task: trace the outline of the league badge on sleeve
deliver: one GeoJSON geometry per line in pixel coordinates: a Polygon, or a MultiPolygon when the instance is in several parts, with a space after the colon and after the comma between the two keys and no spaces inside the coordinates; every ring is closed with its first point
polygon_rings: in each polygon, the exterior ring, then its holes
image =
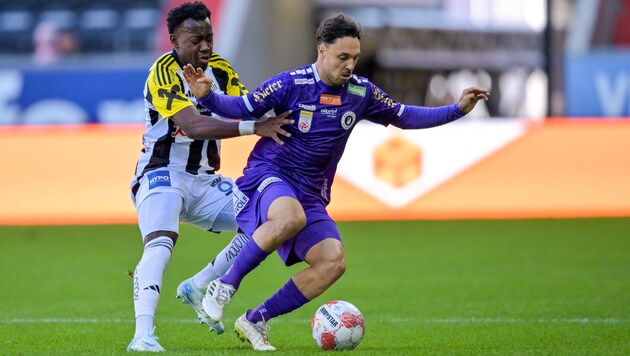
{"type": "Polygon", "coordinates": [[[308,111],[301,110],[300,113],[298,123],[298,129],[302,132],[307,132],[310,130],[312,121],[313,113],[308,111]]]}

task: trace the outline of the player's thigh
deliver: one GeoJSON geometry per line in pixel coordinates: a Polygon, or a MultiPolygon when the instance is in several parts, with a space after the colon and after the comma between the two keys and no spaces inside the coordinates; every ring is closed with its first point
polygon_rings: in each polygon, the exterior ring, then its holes
{"type": "Polygon", "coordinates": [[[280,221],[294,215],[296,211],[303,214],[303,210],[294,191],[292,186],[286,182],[281,180],[277,180],[270,183],[261,182],[258,189],[252,191],[248,197],[237,188],[234,189],[234,201],[237,221],[242,230],[247,234],[251,236],[258,227],[270,220],[280,221]],[[282,202],[292,202],[287,205],[282,202]]]}
{"type": "Polygon", "coordinates": [[[183,197],[177,191],[161,191],[147,195],[140,203],[137,207],[138,219],[138,224],[143,238],[153,232],[160,231],[170,231],[179,234],[179,227],[180,215],[183,205],[183,197]]]}
{"type": "Polygon", "coordinates": [[[260,203],[261,209],[261,222],[272,221],[279,223],[282,228],[290,232],[291,237],[305,226],[306,220],[304,209],[297,197],[292,186],[284,181],[280,181],[271,184],[263,191],[260,203]]]}
{"type": "Polygon", "coordinates": [[[218,177],[219,181],[212,179],[205,182],[206,178],[200,177],[196,179],[200,181],[195,183],[202,187],[198,192],[194,200],[187,207],[185,211],[182,215],[182,220],[198,227],[202,229],[216,232],[227,231],[238,231],[238,226],[235,219],[234,207],[232,195],[233,183],[230,178],[222,177],[218,177]]]}
{"type": "Polygon", "coordinates": [[[300,202],[296,198],[289,196],[279,196],[270,204],[267,213],[267,220],[271,220],[275,221],[284,220],[298,221],[303,226],[306,222],[306,216],[303,208],[300,202]]]}
{"type": "Polygon", "coordinates": [[[296,236],[282,244],[277,251],[279,255],[286,265],[291,265],[301,261],[305,261],[312,266],[320,265],[326,263],[336,263],[345,264],[345,253],[339,232],[335,223],[330,219],[320,219],[313,222],[309,222],[296,236]]]}

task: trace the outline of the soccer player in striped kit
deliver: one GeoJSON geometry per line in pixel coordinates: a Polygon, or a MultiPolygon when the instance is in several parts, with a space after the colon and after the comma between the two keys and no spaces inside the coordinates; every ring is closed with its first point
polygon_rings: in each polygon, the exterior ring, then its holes
{"type": "Polygon", "coordinates": [[[479,100],[488,100],[489,92],[476,86],[465,89],[456,104],[432,108],[400,104],[366,78],[352,74],[360,54],[361,29],[354,20],[342,13],[323,20],[317,32],[317,62],[272,77],[254,91],[239,98],[217,94],[209,90],[212,80],[191,65],[184,68],[184,75],[199,102],[205,107],[227,117],[257,116],[272,109],[280,113],[291,109],[295,123],[285,128],[293,136],[282,146],[267,138],[259,140],[250,155],[243,176],[237,179],[234,193],[237,221],[241,229],[251,237],[225,275],[209,284],[202,305],[209,317],[216,322],[221,320],[224,308],[230,301],[245,276],[254,269],[273,251],[277,252],[287,266],[304,260],[309,266],[298,272],[275,294],[256,307],[245,312],[235,323],[235,330],[242,341],[249,340],[255,350],[276,350],[268,341],[266,321],[296,309],[323,293],[344,273],[346,266],[345,253],[339,231],[326,210],[336,169],[350,134],[358,121],[367,120],[384,126],[391,125],[404,129],[430,128],[457,120],[473,109],[479,100]]]}
{"type": "MultiPolygon", "coordinates": [[[[183,77],[182,68],[186,63],[199,68],[214,81],[211,90],[228,95],[241,95],[248,93],[229,63],[213,52],[213,35],[209,9],[202,3],[184,3],[170,11],[166,20],[174,50],[159,57],[150,69],[144,92],[146,119],[146,130],[143,136],[143,146],[131,186],[131,196],[138,213],[138,221],[144,244],[143,254],[133,274],[133,290],[136,325],[134,337],[128,347],[128,351],[164,351],[154,334],[154,317],[161,291],[163,274],[170,260],[174,246],[178,238],[180,220],[212,232],[229,231],[238,232],[232,200],[233,181],[216,173],[220,166],[220,139],[255,134],[282,143],[278,135],[289,135],[280,126],[294,122],[285,118],[288,113],[262,121],[224,120],[198,104],[183,77]]],[[[177,290],[177,296],[194,308],[200,320],[218,333],[223,333],[223,324],[210,321],[200,304],[208,282],[223,275],[233,261],[233,251],[238,251],[249,238],[239,232],[214,261],[194,276],[181,283],[177,290]]]]}

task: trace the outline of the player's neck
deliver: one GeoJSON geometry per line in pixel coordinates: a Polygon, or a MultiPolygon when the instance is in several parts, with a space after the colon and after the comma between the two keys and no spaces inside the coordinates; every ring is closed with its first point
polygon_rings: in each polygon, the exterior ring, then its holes
{"type": "Polygon", "coordinates": [[[317,76],[318,76],[320,81],[324,84],[331,87],[335,87],[334,83],[332,83],[328,77],[321,74],[325,74],[326,73],[322,70],[322,66],[318,60],[315,64],[315,68],[317,72],[317,76]]]}

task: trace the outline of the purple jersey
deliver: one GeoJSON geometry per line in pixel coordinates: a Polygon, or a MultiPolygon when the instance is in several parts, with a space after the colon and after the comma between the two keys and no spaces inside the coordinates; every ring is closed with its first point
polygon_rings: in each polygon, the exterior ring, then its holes
{"type": "Polygon", "coordinates": [[[284,129],[293,135],[284,139],[285,145],[279,145],[270,138],[260,138],[250,155],[244,173],[236,182],[242,191],[251,191],[257,188],[261,176],[277,175],[286,179],[303,192],[312,195],[317,195],[328,205],[330,190],[338,163],[341,158],[350,134],[359,120],[368,120],[385,126],[392,124],[399,127],[419,128],[436,126],[456,119],[464,115],[456,106],[441,107],[442,111],[432,111],[426,107],[421,113],[418,107],[406,106],[391,99],[386,93],[366,79],[355,75],[346,84],[339,86],[329,86],[320,80],[314,63],[288,72],[283,72],[269,79],[254,91],[241,97],[241,101],[224,96],[210,95],[200,99],[203,105],[225,117],[260,117],[272,109],[277,113],[294,110],[290,117],[296,123],[284,129]],[[410,126],[407,118],[414,122],[410,126]]]}

